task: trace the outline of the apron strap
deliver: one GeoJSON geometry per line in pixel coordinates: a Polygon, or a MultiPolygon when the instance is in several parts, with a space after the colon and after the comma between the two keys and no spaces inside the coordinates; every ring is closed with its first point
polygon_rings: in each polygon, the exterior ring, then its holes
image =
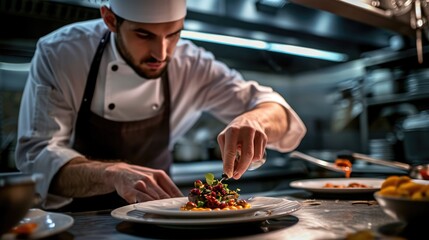
{"type": "Polygon", "coordinates": [[[111,31],[107,31],[103,36],[99,44],[93,59],[87,79],[86,86],[81,104],[79,111],[79,114],[83,114],[84,116],[88,116],[90,111],[93,95],[93,94],[95,90],[97,75],[98,77],[99,68],[101,61],[104,49],[108,42],[111,31]]]}
{"type": "MultiPolygon", "coordinates": [[[[110,30],[103,35],[96,52],[94,56],[88,76],[85,89],[76,124],[76,138],[73,148],[88,156],[92,155],[97,158],[102,158],[106,156],[100,156],[100,151],[104,154],[106,153],[105,146],[114,145],[120,146],[120,144],[112,143],[110,141],[104,141],[103,134],[99,134],[107,131],[97,131],[106,126],[110,129],[123,129],[136,128],[130,139],[138,144],[146,139],[139,137],[132,137],[140,133],[139,125],[154,128],[157,136],[153,137],[154,131],[148,131],[149,135],[148,138],[154,140],[146,147],[138,146],[141,149],[146,149],[141,152],[126,150],[126,154],[120,151],[114,151],[112,155],[115,159],[120,158],[128,158],[130,151],[134,158],[141,159],[149,158],[147,167],[155,167],[156,162],[157,168],[164,169],[169,174],[172,161],[172,156],[168,149],[170,128],[170,91],[168,71],[165,71],[161,78],[163,83],[164,103],[165,107],[161,116],[136,122],[131,122],[119,123],[105,119],[91,112],[91,104],[96,85],[98,73],[103,52],[109,39],[110,30]],[[96,144],[101,136],[103,144],[99,146],[96,144]],[[149,121],[149,126],[145,125],[149,121]],[[149,155],[147,151],[151,151],[149,155]]],[[[112,209],[129,204],[115,192],[112,193],[82,198],[74,198],[73,202],[55,211],[66,212],[92,211],[106,209],[112,209]]],[[[115,141],[119,140],[121,144],[126,143],[127,138],[113,137],[115,141]]],[[[144,162],[132,162],[135,164],[144,165],[144,162]]],[[[136,144],[129,144],[125,146],[137,146],[136,144]]]]}

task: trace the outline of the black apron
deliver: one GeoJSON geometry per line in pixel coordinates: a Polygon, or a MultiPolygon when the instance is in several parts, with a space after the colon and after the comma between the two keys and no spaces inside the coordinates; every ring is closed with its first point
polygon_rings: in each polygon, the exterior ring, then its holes
{"type": "MultiPolygon", "coordinates": [[[[100,42],[93,60],[88,76],[85,90],[83,98],[76,122],[75,141],[73,148],[83,154],[89,159],[100,160],[118,160],[137,165],[164,170],[169,174],[170,167],[172,163],[172,156],[168,149],[170,133],[170,97],[168,71],[161,78],[163,85],[164,103],[158,115],[145,120],[125,122],[112,121],[101,117],[95,114],[90,110],[100,64],[102,57],[103,51],[110,37],[110,30],[103,37],[100,42]]],[[[85,211],[115,208],[129,204],[115,192],[108,194],[82,198],[74,198],[73,202],[60,210],[62,211],[85,211]]]]}

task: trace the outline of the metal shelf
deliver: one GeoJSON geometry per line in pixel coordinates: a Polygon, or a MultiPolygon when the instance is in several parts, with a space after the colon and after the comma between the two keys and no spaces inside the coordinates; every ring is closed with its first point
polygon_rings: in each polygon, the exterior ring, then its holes
{"type": "MultiPolygon", "coordinates": [[[[423,64],[418,63],[417,55],[417,51],[415,48],[411,48],[400,51],[379,51],[369,52],[363,55],[363,62],[366,70],[369,71],[381,68],[400,68],[407,71],[410,70],[420,69],[429,67],[429,46],[423,46],[423,64]]],[[[366,97],[366,93],[363,86],[361,86],[361,96],[362,112],[359,119],[360,123],[360,130],[362,151],[368,153],[369,151],[369,121],[370,117],[369,108],[374,107],[382,107],[385,105],[392,105],[409,102],[416,103],[420,103],[426,99],[429,99],[429,92],[419,92],[411,93],[409,92],[384,95],[370,97],[366,97]]],[[[364,84],[363,80],[360,84],[364,84]]]]}
{"type": "Polygon", "coordinates": [[[398,65],[398,64],[416,67],[425,67],[429,66],[429,46],[424,46],[423,49],[424,58],[422,64],[418,63],[417,54],[417,48],[412,48],[400,51],[376,51],[363,54],[363,61],[364,65],[368,68],[377,67],[381,67],[398,65]]]}
{"type": "Polygon", "coordinates": [[[416,101],[425,99],[429,98],[429,92],[423,92],[421,93],[414,93],[416,94],[410,93],[405,93],[388,95],[373,97],[367,98],[366,104],[368,107],[371,106],[380,105],[391,104],[395,104],[410,101],[416,101]]]}
{"type": "Polygon", "coordinates": [[[372,6],[362,1],[340,0],[327,0],[323,1],[317,0],[289,0],[292,2],[298,4],[331,12],[340,16],[347,18],[373,26],[391,30],[407,36],[414,36],[415,32],[412,28],[410,22],[409,23],[410,17],[408,13],[401,16],[395,16],[392,11],[372,6]]]}

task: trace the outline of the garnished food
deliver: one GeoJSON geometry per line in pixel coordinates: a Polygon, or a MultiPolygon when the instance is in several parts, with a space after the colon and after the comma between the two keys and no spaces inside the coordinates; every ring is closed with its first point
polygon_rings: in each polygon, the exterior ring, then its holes
{"type": "Polygon", "coordinates": [[[380,191],[379,190],[380,195],[389,196],[394,196],[401,197],[414,200],[429,200],[429,184],[423,184],[412,181],[411,177],[405,176],[388,176],[382,184],[380,191]]]}
{"type": "MultiPolygon", "coordinates": [[[[337,158],[334,163],[337,167],[339,167],[345,172],[345,176],[346,178],[350,178],[351,173],[352,169],[352,164],[350,161],[350,160],[343,158],[337,158]]],[[[371,186],[355,182],[351,182],[353,183],[345,184],[341,184],[325,183],[324,188],[371,188],[371,186]]]]}
{"type": "Polygon", "coordinates": [[[183,206],[180,209],[184,211],[201,211],[224,210],[231,210],[246,209],[251,207],[250,203],[243,199],[239,199],[239,193],[240,189],[232,190],[228,188],[228,184],[224,184],[219,180],[215,179],[213,173],[206,173],[205,178],[206,182],[204,183],[200,180],[196,180],[194,183],[194,188],[191,189],[188,195],[188,202],[183,206]]]}
{"type": "Polygon", "coordinates": [[[325,183],[324,188],[371,188],[372,186],[355,182],[351,182],[353,183],[345,184],[339,184],[325,183]]]}
{"type": "Polygon", "coordinates": [[[337,158],[334,163],[337,166],[341,168],[345,172],[346,178],[350,178],[351,173],[352,169],[352,162],[351,164],[350,160],[341,158],[337,158]]]}

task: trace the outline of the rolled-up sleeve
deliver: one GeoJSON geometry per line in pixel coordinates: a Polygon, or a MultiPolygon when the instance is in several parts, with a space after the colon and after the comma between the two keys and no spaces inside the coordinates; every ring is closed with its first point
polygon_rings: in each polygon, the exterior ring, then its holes
{"type": "Polygon", "coordinates": [[[225,64],[216,60],[211,53],[197,47],[189,42],[182,42],[177,51],[178,58],[173,63],[171,75],[177,79],[172,80],[173,104],[173,138],[182,134],[192,126],[198,118],[199,114],[194,113],[208,112],[223,123],[227,124],[240,114],[253,108],[259,104],[267,102],[274,102],[280,104],[286,109],[288,117],[288,129],[284,136],[276,142],[269,143],[268,147],[281,152],[287,152],[293,150],[299,145],[306,133],[306,128],[303,122],[298,115],[287,102],[283,96],[276,92],[271,87],[260,85],[257,81],[251,80],[245,80],[239,72],[230,68],[225,64]]]}
{"type": "Polygon", "coordinates": [[[49,54],[45,52],[42,54],[40,50],[36,50],[21,101],[18,124],[17,146],[15,152],[15,160],[16,166],[20,171],[28,173],[43,173],[43,178],[36,184],[36,190],[43,200],[42,207],[47,208],[57,208],[70,202],[71,199],[53,195],[48,193],[51,181],[55,175],[63,165],[73,158],[82,155],[70,148],[70,141],[74,124],[76,109],[65,99],[71,99],[64,96],[64,92],[54,83],[54,79],[58,78],[57,73],[52,70],[57,64],[48,58],[49,54]]]}

